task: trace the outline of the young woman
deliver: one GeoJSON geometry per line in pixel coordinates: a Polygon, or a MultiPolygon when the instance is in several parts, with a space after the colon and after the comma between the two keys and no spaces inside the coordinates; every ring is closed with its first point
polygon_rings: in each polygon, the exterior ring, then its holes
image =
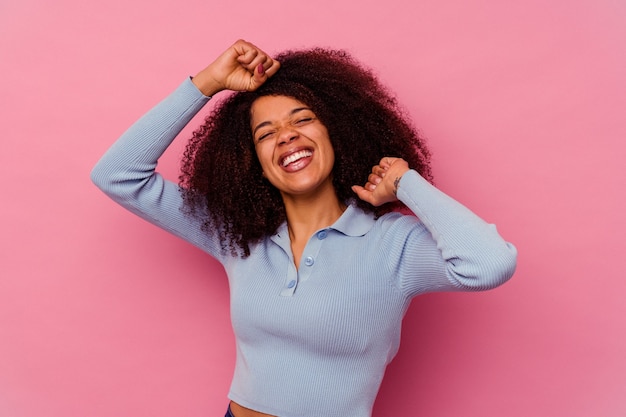
{"type": "Polygon", "coordinates": [[[516,249],[500,237],[495,228],[431,185],[428,150],[393,98],[371,73],[343,51],[318,49],[285,52],[274,59],[254,45],[240,40],[140,119],[104,155],[92,172],[92,180],[109,196],[138,215],[203,249],[222,263],[228,275],[231,297],[231,317],[236,338],[237,356],[227,416],[244,417],[369,417],[386,367],[398,350],[402,318],[414,296],[432,291],[474,291],[494,288],[512,277],[516,263],[516,249]],[[224,90],[231,90],[194,134],[184,154],[179,185],[167,181],[155,172],[159,157],[193,116],[215,95],[224,90]]]}

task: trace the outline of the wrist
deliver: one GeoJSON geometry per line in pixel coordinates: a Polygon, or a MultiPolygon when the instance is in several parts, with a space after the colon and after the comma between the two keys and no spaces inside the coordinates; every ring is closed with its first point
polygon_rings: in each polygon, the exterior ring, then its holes
{"type": "Polygon", "coordinates": [[[194,84],[203,95],[211,97],[218,93],[224,89],[221,85],[214,80],[214,78],[209,75],[204,71],[201,71],[195,76],[191,78],[192,83],[194,84]]]}
{"type": "Polygon", "coordinates": [[[407,167],[406,167],[396,174],[393,181],[393,187],[392,191],[395,197],[396,196],[397,196],[398,189],[402,178],[407,171],[411,170],[407,167]]]}
{"type": "Polygon", "coordinates": [[[401,177],[402,176],[398,176],[394,179],[393,183],[393,187],[392,191],[395,197],[396,195],[397,197],[397,193],[401,177]]]}

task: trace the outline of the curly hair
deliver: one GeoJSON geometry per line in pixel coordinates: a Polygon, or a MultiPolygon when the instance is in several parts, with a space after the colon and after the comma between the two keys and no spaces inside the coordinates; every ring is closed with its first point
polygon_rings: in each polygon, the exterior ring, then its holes
{"type": "Polygon", "coordinates": [[[385,156],[401,157],[427,180],[432,181],[429,152],[424,141],[388,89],[379,82],[372,72],[354,59],[346,51],[316,48],[307,50],[286,51],[275,57],[281,64],[280,70],[255,91],[233,93],[221,101],[206,118],[205,123],[194,132],[183,155],[179,183],[182,190],[185,214],[201,219],[203,230],[218,232],[223,248],[234,256],[248,257],[250,253],[250,245],[274,233],[286,219],[285,208],[279,191],[264,178],[260,164],[256,156],[250,124],[250,108],[258,97],[280,95],[294,98],[310,107],[327,129],[335,154],[332,180],[339,200],[346,204],[355,204],[365,211],[373,213],[376,217],[400,207],[399,203],[389,203],[377,208],[357,198],[350,186],[357,184],[363,184],[374,166],[385,156]]]}

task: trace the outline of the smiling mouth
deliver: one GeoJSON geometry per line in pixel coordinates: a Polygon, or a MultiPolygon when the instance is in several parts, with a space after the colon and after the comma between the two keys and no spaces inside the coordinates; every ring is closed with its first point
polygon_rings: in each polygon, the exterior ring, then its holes
{"type": "Polygon", "coordinates": [[[288,166],[288,165],[298,161],[303,158],[309,157],[313,155],[312,151],[308,150],[301,150],[289,155],[282,160],[281,165],[284,167],[288,166]]]}

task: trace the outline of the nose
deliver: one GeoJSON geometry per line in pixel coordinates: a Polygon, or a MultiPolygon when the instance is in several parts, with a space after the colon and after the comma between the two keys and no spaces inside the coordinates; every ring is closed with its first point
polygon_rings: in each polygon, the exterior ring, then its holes
{"type": "Polygon", "coordinates": [[[285,144],[290,142],[294,140],[299,136],[296,130],[289,126],[286,126],[280,130],[279,135],[279,144],[285,144]]]}

